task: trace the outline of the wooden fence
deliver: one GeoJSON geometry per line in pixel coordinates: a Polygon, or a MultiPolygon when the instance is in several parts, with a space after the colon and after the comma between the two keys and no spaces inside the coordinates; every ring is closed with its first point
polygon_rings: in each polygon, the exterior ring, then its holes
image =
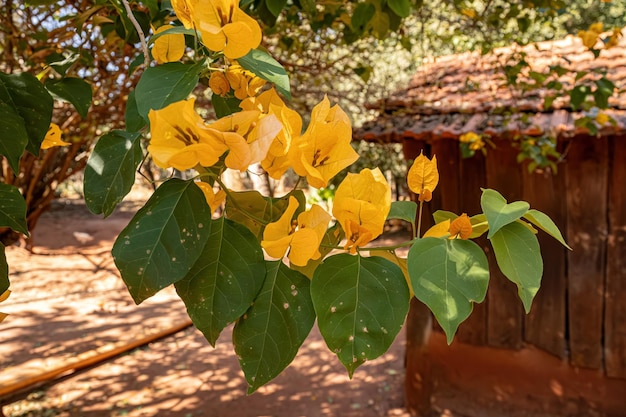
{"type": "MultiPolygon", "coordinates": [[[[441,209],[471,215],[481,212],[480,203],[481,186],[496,189],[509,201],[526,200],[531,206],[548,214],[557,224],[573,251],[569,251],[542,231],[538,234],[544,263],[544,273],[541,288],[534,301],[530,314],[525,315],[515,286],[498,271],[493,256],[489,256],[492,272],[486,302],[475,306],[470,318],[460,326],[455,340],[467,344],[517,350],[530,344],[560,358],[574,368],[598,369],[606,378],[626,379],[626,136],[597,138],[585,136],[558,143],[565,159],[556,173],[528,173],[525,167],[517,162],[518,151],[507,141],[495,141],[496,148],[488,150],[487,156],[480,155],[467,159],[461,158],[457,140],[440,139],[431,143],[404,138],[404,151],[406,159],[413,159],[423,150],[426,155],[436,154],[441,180],[430,205],[431,210],[441,209]]],[[[411,374],[411,355],[424,348],[410,345],[416,333],[424,331],[417,327],[412,330],[410,324],[415,318],[409,317],[407,360],[411,374]]],[[[490,247],[484,237],[479,243],[486,248],[490,247]]]]}

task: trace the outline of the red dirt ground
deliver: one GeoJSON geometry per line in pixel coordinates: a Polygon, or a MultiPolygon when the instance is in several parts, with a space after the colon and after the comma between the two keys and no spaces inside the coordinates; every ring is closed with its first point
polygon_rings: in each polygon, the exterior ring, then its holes
{"type": "MultiPolygon", "coordinates": [[[[1,411],[7,416],[95,416],[283,416],[287,417],[344,416],[348,417],[407,416],[403,409],[404,335],[400,335],[387,354],[362,366],[351,381],[337,359],[329,352],[316,328],[305,342],[293,364],[281,375],[251,396],[246,395],[246,384],[230,342],[230,329],[225,330],[214,350],[198,331],[192,327],[84,371],[79,372],[20,396],[0,396],[1,411]]],[[[93,349],[138,338],[187,320],[184,306],[172,290],[166,290],[139,306],[133,303],[116,271],[109,252],[116,235],[128,222],[136,207],[127,203],[105,221],[89,213],[80,201],[68,200],[64,203],[58,203],[42,217],[34,233],[34,254],[18,247],[6,248],[13,293],[0,310],[11,314],[0,326],[0,389],[20,375],[54,367],[93,349]]]]}

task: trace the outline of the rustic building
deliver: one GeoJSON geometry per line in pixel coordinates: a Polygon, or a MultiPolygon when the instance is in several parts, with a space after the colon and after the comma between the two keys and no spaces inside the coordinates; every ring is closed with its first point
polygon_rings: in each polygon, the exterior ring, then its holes
{"type": "MultiPolygon", "coordinates": [[[[472,316],[462,325],[452,346],[445,346],[445,340],[436,330],[428,341],[422,341],[426,313],[423,306],[414,300],[408,322],[407,345],[407,405],[414,414],[426,414],[433,399],[441,398],[442,387],[455,388],[485,407],[520,408],[525,412],[545,412],[549,415],[587,416],[591,415],[626,416],[626,217],[626,38],[622,37],[617,47],[602,50],[596,59],[577,37],[570,36],[563,40],[497,49],[486,55],[470,53],[438,58],[421,67],[406,90],[397,91],[376,104],[381,116],[354,133],[356,138],[373,141],[402,143],[406,159],[413,159],[421,152],[437,155],[441,181],[429,209],[472,214],[480,212],[480,187],[495,188],[510,201],[524,200],[553,218],[574,251],[568,251],[544,233],[539,235],[544,263],[544,278],[530,314],[525,316],[514,285],[501,274],[491,258],[492,272],[487,300],[474,308],[472,316]],[[554,159],[558,170],[540,170],[529,173],[526,163],[518,160],[522,143],[545,137],[562,156],[554,159]],[[471,131],[496,145],[470,158],[462,158],[458,140],[471,131]],[[615,87],[605,110],[579,103],[584,96],[612,83],[615,87]],[[580,87],[573,104],[568,93],[574,86],[587,83],[589,90],[580,87]]],[[[489,244],[485,237],[477,242],[489,251],[489,244]]],[[[596,93],[601,103],[604,96],[596,93]]]]}

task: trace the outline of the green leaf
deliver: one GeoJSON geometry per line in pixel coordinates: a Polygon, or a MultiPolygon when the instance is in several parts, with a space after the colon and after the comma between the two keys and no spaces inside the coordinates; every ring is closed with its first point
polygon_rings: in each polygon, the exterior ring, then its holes
{"type": "Polygon", "coordinates": [[[585,85],[576,85],[570,92],[570,101],[571,105],[574,110],[580,108],[585,101],[587,97],[587,95],[591,94],[591,90],[589,86],[585,85]]]}
{"type": "Polygon", "coordinates": [[[241,111],[239,105],[242,101],[237,98],[233,97],[224,98],[217,94],[213,94],[211,99],[215,112],[217,118],[221,118],[237,112],[241,111]]]}
{"type": "Polygon", "coordinates": [[[10,285],[8,264],[6,258],[5,247],[0,241],[0,296],[8,289],[10,285]]]}
{"type": "Polygon", "coordinates": [[[145,119],[140,115],[138,111],[137,104],[135,96],[135,89],[128,94],[127,99],[125,115],[125,119],[126,129],[129,132],[137,132],[143,128],[147,123],[145,119]]]}
{"type": "Polygon", "coordinates": [[[435,224],[438,224],[444,221],[448,220],[452,221],[458,217],[459,217],[457,214],[449,211],[442,210],[438,210],[434,213],[433,214],[433,218],[435,222],[435,224]]]}
{"type": "Polygon", "coordinates": [[[211,233],[202,253],[186,277],[175,284],[177,293],[185,303],[188,313],[196,328],[202,332],[211,345],[215,347],[215,342],[224,328],[244,314],[252,304],[263,284],[266,273],[263,252],[254,235],[242,225],[222,217],[211,222],[211,233]]]}
{"type": "MultiPolygon", "coordinates": [[[[22,119],[21,125],[25,128],[28,135],[28,142],[25,149],[34,155],[39,155],[41,144],[49,128],[52,118],[53,104],[53,99],[36,77],[28,73],[16,74],[8,75],[0,73],[0,84],[4,85],[4,91],[0,93],[0,100],[13,107],[22,119]],[[10,97],[10,102],[5,99],[5,91],[10,97]]],[[[1,124],[9,123],[9,121],[2,118],[1,124]]]]}
{"type": "Polygon", "coordinates": [[[456,239],[423,238],[417,241],[411,248],[407,257],[408,270],[415,296],[429,307],[446,334],[448,343],[451,343],[458,327],[472,312],[474,302],[482,303],[486,294],[489,278],[488,262],[485,254],[481,248],[472,241],[456,239]]]}
{"type": "Polygon", "coordinates": [[[398,219],[406,221],[414,225],[415,223],[417,208],[417,204],[412,201],[393,201],[388,215],[386,220],[394,219],[398,219]]]}
{"type": "Polygon", "coordinates": [[[130,191],[135,181],[135,173],[143,158],[143,153],[141,149],[139,133],[131,133],[115,130],[99,138],[87,162],[84,175],[84,191],[86,207],[94,214],[103,214],[105,218],[110,215],[117,206],[130,191]]]}
{"type": "Polygon", "coordinates": [[[266,5],[269,11],[277,18],[287,3],[287,0],[266,0],[266,5]]]}
{"type": "Polygon", "coordinates": [[[470,217],[470,222],[472,225],[472,233],[468,239],[474,239],[482,235],[489,230],[489,225],[487,219],[485,215],[481,213],[470,217]]]}
{"type": "Polygon", "coordinates": [[[320,331],[330,350],[334,352],[345,367],[351,377],[358,366],[385,353],[401,329],[408,310],[410,296],[408,287],[401,269],[391,262],[380,257],[372,257],[366,258],[359,255],[339,254],[327,258],[318,268],[311,282],[311,293],[320,331]]]}
{"type": "Polygon", "coordinates": [[[487,237],[490,239],[500,228],[517,220],[527,213],[530,207],[528,203],[523,201],[518,201],[508,204],[506,200],[501,194],[494,190],[490,189],[482,189],[481,204],[482,209],[487,219],[489,226],[489,232],[487,237]]]}
{"type": "Polygon", "coordinates": [[[411,9],[409,0],[388,0],[388,6],[394,13],[400,17],[405,18],[409,16],[411,9]]]}
{"type": "Polygon", "coordinates": [[[198,259],[210,234],[211,217],[212,213],[200,188],[192,182],[173,178],[162,184],[131,220],[127,227],[121,231],[113,246],[112,253],[116,265],[134,301],[138,304],[155,294],[160,290],[184,278],[198,259]]]}
{"type": "Polygon", "coordinates": [[[351,20],[351,25],[353,30],[358,33],[361,33],[372,19],[375,13],[376,13],[376,9],[374,5],[368,2],[366,3],[358,3],[352,15],[351,20]]]}
{"type": "MultiPolygon", "coordinates": [[[[264,227],[268,223],[277,221],[288,206],[288,198],[276,198],[264,197],[257,191],[244,191],[242,192],[232,192],[227,196],[226,203],[226,213],[227,217],[245,226],[254,233],[258,240],[261,241],[264,227]]],[[[298,199],[301,207],[305,206],[305,197],[301,190],[291,194],[298,199]]]]}
{"type": "MultiPolygon", "coordinates": [[[[9,164],[14,173],[18,173],[20,157],[24,152],[28,143],[28,135],[23,120],[12,105],[2,101],[2,91],[0,93],[0,139],[0,156],[6,157],[9,164]]],[[[3,88],[0,81],[0,91],[3,88]]]]}
{"type": "Polygon", "coordinates": [[[280,261],[267,262],[265,281],[253,305],[236,324],[233,333],[233,344],[249,386],[247,393],[251,393],[281,373],[293,360],[298,350],[310,332],[315,320],[315,314],[311,300],[309,280],[301,274],[290,269],[280,261]]]}
{"type": "Polygon", "coordinates": [[[199,79],[199,73],[202,68],[200,64],[192,65],[173,62],[147,68],[142,75],[135,90],[135,97],[139,115],[148,121],[148,114],[151,109],[158,110],[163,108],[172,103],[186,99],[193,90],[197,84],[199,79]]]}
{"type": "Polygon", "coordinates": [[[560,231],[556,225],[549,216],[538,210],[534,209],[530,209],[523,217],[537,227],[547,233],[558,241],[564,246],[570,250],[572,249],[565,241],[560,231]]]}
{"type": "Polygon", "coordinates": [[[389,31],[390,27],[390,22],[389,15],[383,11],[379,11],[377,10],[370,22],[374,31],[375,36],[380,40],[384,39],[389,31]]]}
{"type": "Polygon", "coordinates": [[[507,278],[518,286],[518,294],[524,305],[527,314],[530,310],[532,301],[540,286],[543,269],[543,263],[537,238],[530,229],[518,221],[507,225],[500,229],[490,240],[493,247],[497,263],[501,271],[507,278]]]}
{"type": "Polygon", "coordinates": [[[71,77],[67,77],[56,81],[50,80],[45,83],[47,90],[55,96],[72,104],[82,118],[86,117],[92,101],[92,90],[90,84],[81,78],[71,77]]]}
{"type": "Polygon", "coordinates": [[[28,228],[26,220],[27,207],[24,198],[17,187],[4,183],[0,182],[0,227],[8,227],[15,231],[22,233],[28,236],[28,228]]]}
{"type": "Polygon", "coordinates": [[[278,92],[282,93],[286,97],[291,101],[290,84],[289,77],[286,71],[281,64],[265,51],[258,49],[254,49],[244,56],[238,59],[238,63],[245,69],[251,71],[259,77],[274,84],[278,92]]]}

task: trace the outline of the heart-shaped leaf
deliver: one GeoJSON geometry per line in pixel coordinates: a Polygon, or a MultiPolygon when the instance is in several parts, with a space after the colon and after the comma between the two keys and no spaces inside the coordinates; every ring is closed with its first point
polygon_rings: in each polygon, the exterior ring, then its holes
{"type": "Polygon", "coordinates": [[[560,231],[556,225],[549,216],[538,210],[532,209],[526,213],[523,217],[539,228],[544,231],[557,240],[563,245],[570,250],[572,249],[565,241],[560,231]]]}
{"type": "Polygon", "coordinates": [[[211,218],[212,213],[200,188],[192,182],[173,178],[162,184],[131,220],[128,226],[121,231],[113,246],[112,253],[116,265],[134,301],[138,304],[155,294],[160,290],[184,278],[198,259],[210,234],[211,218]]]}
{"type": "Polygon", "coordinates": [[[528,203],[523,201],[518,201],[507,204],[506,200],[501,194],[494,190],[490,189],[482,189],[481,206],[483,211],[486,216],[489,226],[488,238],[491,239],[494,234],[501,228],[519,219],[528,212],[530,207],[528,203]]]}
{"type": "Polygon", "coordinates": [[[451,343],[458,327],[472,312],[474,302],[482,303],[486,294],[489,278],[488,261],[482,249],[472,241],[457,239],[424,238],[417,241],[411,248],[407,257],[408,270],[415,296],[429,307],[446,334],[448,343],[451,343]]]}
{"type": "Polygon", "coordinates": [[[132,188],[134,184],[136,171],[143,158],[143,154],[140,144],[140,134],[116,130],[101,137],[96,144],[87,162],[84,175],[84,186],[85,202],[89,210],[95,214],[103,214],[105,218],[110,215],[132,188]]]}
{"type": "MultiPolygon", "coordinates": [[[[29,73],[13,74],[9,75],[0,73],[0,82],[4,87],[3,92],[0,92],[0,100],[13,107],[22,120],[21,124],[25,129],[28,135],[28,142],[25,148],[34,155],[39,155],[41,144],[49,128],[52,118],[53,104],[53,99],[36,77],[29,73]],[[5,99],[6,91],[10,96],[10,102],[5,99]]],[[[0,118],[2,125],[8,122],[0,118]]],[[[7,139],[3,136],[2,143],[7,139]]]]}
{"type": "Polygon", "coordinates": [[[4,183],[0,183],[0,227],[8,227],[15,231],[22,233],[28,237],[28,228],[26,218],[27,207],[24,198],[17,187],[4,183]]]}
{"type": "Polygon", "coordinates": [[[151,109],[158,110],[163,108],[172,103],[186,99],[198,83],[199,77],[199,73],[202,68],[202,64],[184,64],[177,62],[173,62],[147,68],[142,75],[135,89],[135,97],[138,113],[144,120],[148,121],[148,114],[151,109]]]}
{"type": "Polygon", "coordinates": [[[253,49],[246,55],[238,59],[238,63],[245,69],[252,72],[259,77],[273,83],[277,91],[283,94],[287,99],[291,100],[290,85],[289,77],[286,71],[281,64],[277,61],[268,53],[260,49],[253,49]]]}
{"type": "Polygon", "coordinates": [[[524,305],[527,314],[530,310],[533,299],[539,289],[543,272],[543,263],[537,238],[529,228],[519,222],[515,222],[502,227],[490,240],[493,247],[497,263],[502,273],[518,287],[518,294],[524,305]]]}
{"type": "Polygon", "coordinates": [[[233,331],[233,344],[249,386],[248,393],[251,393],[281,373],[293,360],[298,350],[308,335],[315,321],[315,314],[311,300],[310,289],[310,282],[304,275],[290,269],[280,261],[267,262],[266,268],[267,273],[262,287],[252,306],[237,323],[233,331]]]}
{"type": "Polygon", "coordinates": [[[378,257],[363,257],[359,255],[339,254],[327,258],[317,269],[311,282],[311,294],[318,318],[318,325],[329,349],[334,352],[345,367],[351,377],[358,366],[369,360],[374,359],[386,352],[403,325],[408,309],[410,297],[406,281],[400,268],[388,260],[378,257]]]}
{"type": "Polygon", "coordinates": [[[210,235],[202,253],[185,278],[175,283],[176,291],[184,302],[195,327],[203,333],[213,347],[223,328],[244,314],[251,305],[263,284],[266,273],[263,252],[256,238],[246,227],[222,217],[212,221],[210,235]]]}
{"type": "Polygon", "coordinates": [[[92,101],[92,90],[90,84],[81,78],[71,77],[68,77],[53,81],[48,81],[44,84],[47,90],[57,97],[72,104],[82,118],[86,117],[92,101]]]}
{"type": "Polygon", "coordinates": [[[406,221],[413,225],[415,224],[416,215],[417,211],[417,204],[412,201],[393,201],[389,212],[387,216],[387,220],[392,219],[398,219],[406,221]]]}

